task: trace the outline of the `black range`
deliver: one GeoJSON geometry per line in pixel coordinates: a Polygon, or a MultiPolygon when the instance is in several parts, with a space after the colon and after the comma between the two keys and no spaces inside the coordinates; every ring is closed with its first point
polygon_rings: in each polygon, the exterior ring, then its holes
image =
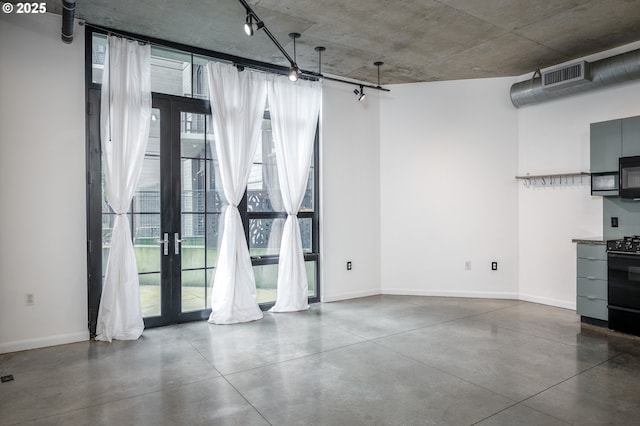
{"type": "Polygon", "coordinates": [[[616,240],[607,240],[608,264],[608,300],[609,328],[631,334],[640,335],[640,236],[635,235],[616,240]]]}

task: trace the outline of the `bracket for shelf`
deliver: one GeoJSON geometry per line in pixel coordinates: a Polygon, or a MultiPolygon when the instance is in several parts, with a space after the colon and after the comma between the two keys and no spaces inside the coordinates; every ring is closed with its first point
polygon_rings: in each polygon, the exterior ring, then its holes
{"type": "MultiPolygon", "coordinates": [[[[583,186],[585,183],[583,178],[588,177],[592,174],[589,172],[572,172],[570,173],[540,174],[536,175],[530,175],[530,174],[514,177],[518,180],[522,180],[526,187],[533,186],[553,186],[574,185],[578,184],[583,186]]],[[[588,185],[591,182],[587,182],[588,185]]]]}

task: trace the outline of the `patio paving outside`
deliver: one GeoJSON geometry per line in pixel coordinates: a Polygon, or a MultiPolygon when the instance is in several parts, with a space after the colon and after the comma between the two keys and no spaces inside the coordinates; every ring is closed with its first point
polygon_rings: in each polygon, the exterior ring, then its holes
{"type": "MultiPolygon", "coordinates": [[[[140,295],[143,317],[159,316],[161,307],[160,285],[140,285],[140,295]]],[[[205,291],[204,287],[196,287],[184,286],[182,289],[182,311],[185,312],[204,309],[210,307],[210,301],[207,300],[210,294],[210,288],[205,298],[205,291]]],[[[256,294],[258,303],[275,302],[276,294],[276,289],[262,289],[258,288],[256,294]]]]}

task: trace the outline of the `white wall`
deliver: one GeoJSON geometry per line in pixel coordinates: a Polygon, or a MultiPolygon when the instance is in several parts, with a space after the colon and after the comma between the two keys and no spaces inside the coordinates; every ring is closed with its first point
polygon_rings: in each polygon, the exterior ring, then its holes
{"type": "Polygon", "coordinates": [[[352,87],[325,81],[323,88],[321,155],[322,177],[321,198],[321,296],[323,301],[331,301],[380,293],[380,193],[379,174],[380,152],[379,129],[380,114],[378,93],[368,90],[365,102],[358,102],[352,87]],[[353,268],[350,272],[346,270],[346,261],[351,261],[353,268]]]}
{"type": "Polygon", "coordinates": [[[2,204],[0,211],[0,353],[89,339],[87,316],[85,193],[84,32],[76,27],[74,43],[65,46],[60,40],[61,17],[52,15],[13,15],[0,14],[0,197],[2,204]],[[34,293],[35,305],[25,306],[25,293],[34,293]]]}
{"type": "MultiPolygon", "coordinates": [[[[602,198],[590,196],[589,182],[586,178],[584,185],[526,188],[522,185],[519,189],[519,251],[520,255],[519,290],[521,299],[575,309],[576,287],[576,245],[570,241],[577,238],[602,236],[602,198]]],[[[589,135],[590,123],[636,115],[640,115],[640,82],[634,82],[588,92],[539,104],[520,108],[518,112],[519,122],[519,174],[562,173],[566,172],[589,171],[589,135]]],[[[614,51],[599,57],[614,55],[614,51]]]]}
{"type": "Polygon", "coordinates": [[[517,125],[517,110],[510,104],[509,87],[517,80],[510,78],[411,84],[391,86],[391,92],[381,100],[381,203],[382,293],[494,297],[517,297],[518,260],[517,185],[516,181],[518,136],[517,125]],[[498,271],[490,271],[491,261],[498,261],[498,271]],[[471,270],[465,270],[465,261],[471,261],[471,270]]]}

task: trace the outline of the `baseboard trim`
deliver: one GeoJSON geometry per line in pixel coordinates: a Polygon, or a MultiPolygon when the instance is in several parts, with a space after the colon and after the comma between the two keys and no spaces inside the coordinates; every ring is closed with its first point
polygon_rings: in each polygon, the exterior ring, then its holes
{"type": "Polygon", "coordinates": [[[11,342],[0,343],[0,353],[8,353],[59,345],[89,340],[90,336],[88,331],[84,332],[81,332],[57,335],[11,342]]]}
{"type": "Polygon", "coordinates": [[[334,302],[338,301],[351,299],[372,296],[379,295],[381,294],[380,290],[376,289],[372,289],[370,290],[365,290],[353,292],[343,293],[326,296],[321,296],[321,302],[334,302]]]}
{"type": "Polygon", "coordinates": [[[526,294],[520,294],[520,300],[536,303],[558,307],[572,310],[576,310],[576,301],[569,302],[562,300],[544,297],[534,295],[526,294]]]}
{"type": "Polygon", "coordinates": [[[509,299],[519,300],[518,293],[506,292],[471,291],[450,291],[421,289],[407,289],[387,288],[383,288],[380,294],[395,295],[428,296],[435,297],[457,297],[480,298],[509,299]]]}

